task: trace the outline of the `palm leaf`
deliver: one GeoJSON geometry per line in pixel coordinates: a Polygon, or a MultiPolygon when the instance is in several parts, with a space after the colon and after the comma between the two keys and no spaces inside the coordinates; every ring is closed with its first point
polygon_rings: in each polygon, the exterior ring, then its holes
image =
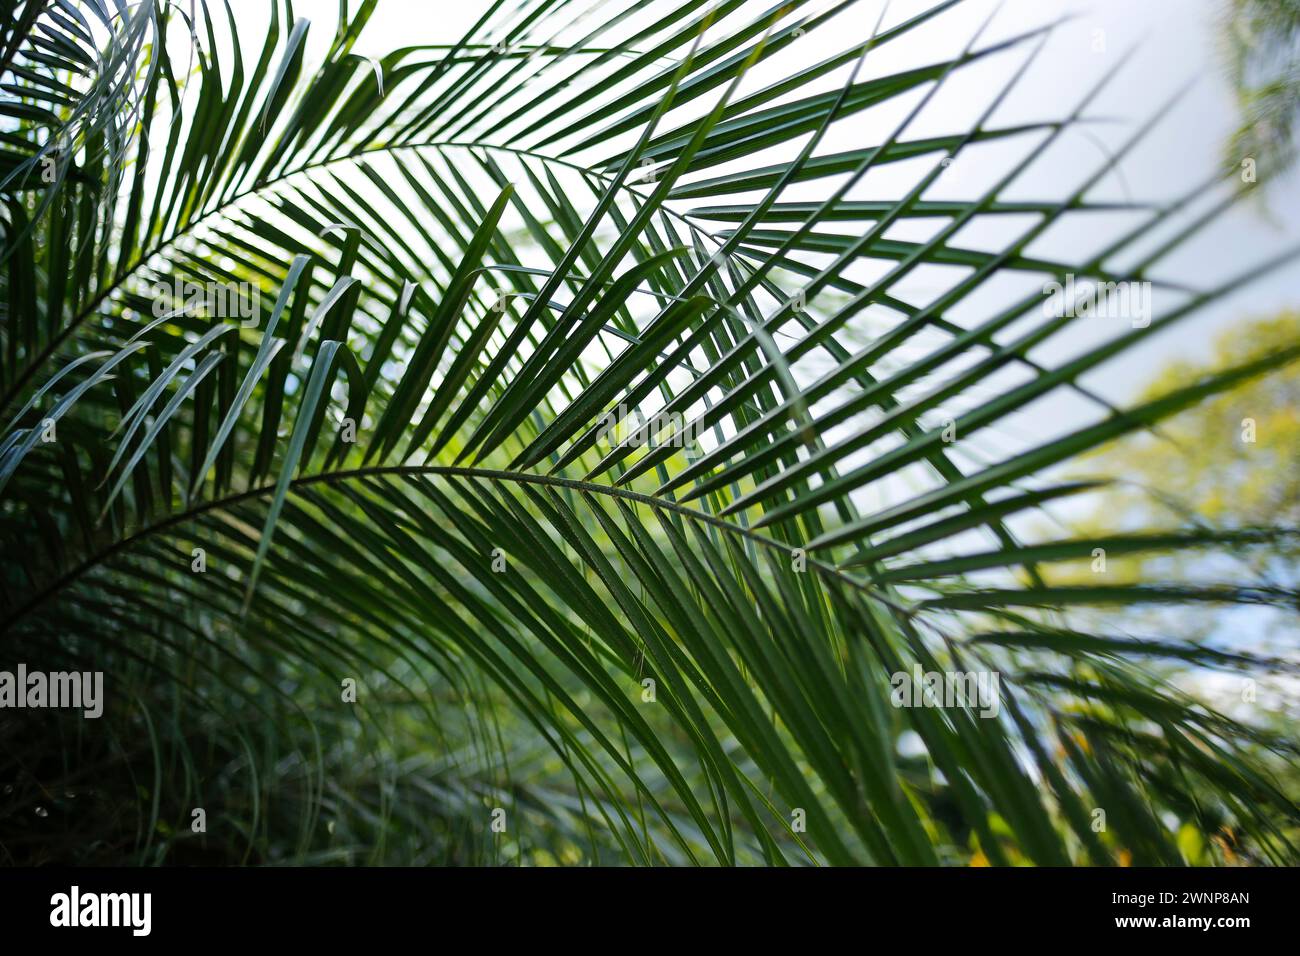
{"type": "MultiPolygon", "coordinates": [[[[6,318],[0,337],[0,513],[7,556],[1,599],[6,658],[104,670],[111,693],[102,736],[73,734],[5,749],[47,792],[92,790],[142,812],[138,831],[114,817],[99,831],[57,807],[29,858],[336,862],[935,863],[1176,863],[1184,860],[1167,815],[1206,834],[1239,833],[1238,855],[1293,864],[1300,809],[1274,771],[1295,747],[1183,697],[1134,659],[1265,674],[1279,661],[1156,635],[1095,634],[1080,609],[1221,601],[1295,607],[1294,592],[1267,582],[1062,581],[1055,569],[1093,554],[1225,549],[1277,540],[1295,529],[1155,529],[1024,542],[1009,521],[1106,485],[1055,479],[1057,465],[1300,357],[1292,348],[1123,410],[1080,378],[1296,257],[1289,249],[1209,289],[1163,267],[1174,251],[1214,223],[1215,211],[1180,220],[1189,203],[1111,202],[1096,187],[1176,104],[1148,119],[1078,187],[1027,199],[1012,187],[1090,116],[1104,82],[1056,120],[1008,127],[995,121],[1056,24],[986,41],[983,27],[952,57],[880,76],[878,53],[907,48],[964,4],[945,0],[901,20],[876,5],[619,0],[584,28],[570,0],[493,3],[458,44],[401,48],[375,60],[352,52],[376,0],[345,16],[317,61],[311,24],[274,2],[261,41],[224,6],[149,0],[112,16],[97,3],[22,4],[0,39],[0,70],[13,129],[0,156],[6,318]],[[1041,313],[1042,294],[1011,297],[978,324],[957,317],[986,283],[1014,276],[1153,282],[1160,314],[1056,365],[1028,354],[1082,318],[1041,313]],[[1103,419],[983,462],[961,453],[932,421],[947,409],[962,444],[1045,396],[1070,392],[1101,408],[1103,419]],[[918,669],[1000,673],[999,714],[890,706],[894,676],[918,669]],[[998,62],[1011,65],[970,128],[919,136],[938,91],[998,62]],[[1103,211],[1136,217],[1098,253],[1044,259],[1029,249],[1049,228],[1103,211]],[[932,198],[949,161],[967,162],[989,143],[1020,150],[1013,165],[969,198],[932,198]],[[156,285],[243,287],[259,318],[156,306],[156,285]],[[822,150],[830,132],[862,128],[877,108],[903,118],[856,150],[822,150]],[[886,165],[918,171],[895,198],[860,200],[854,188],[886,165]],[[781,74],[778,57],[815,31],[838,51],[781,74]],[[936,269],[953,278],[932,302],[911,302],[904,280],[936,269]],[[835,31],[872,7],[867,38],[834,45],[835,31]],[[989,219],[1030,225],[981,246],[972,238],[989,219]],[[888,234],[908,220],[939,223],[924,241],[888,234]],[[207,834],[189,829],[190,808],[211,806],[207,834]]],[[[6,835],[37,791],[27,778],[0,813],[6,835]]],[[[1216,212],[1240,194],[1218,183],[1216,212]]]]}

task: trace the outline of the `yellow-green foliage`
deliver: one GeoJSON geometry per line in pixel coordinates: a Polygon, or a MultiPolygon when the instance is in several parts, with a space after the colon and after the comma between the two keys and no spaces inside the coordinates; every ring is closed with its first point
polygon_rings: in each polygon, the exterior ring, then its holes
{"type": "MultiPolygon", "coordinates": [[[[1160,435],[1137,434],[1102,449],[1087,461],[1088,470],[1101,469],[1130,484],[1120,491],[1129,517],[1135,507],[1145,512],[1149,523],[1168,524],[1157,513],[1159,499],[1176,510],[1179,505],[1223,527],[1245,527],[1273,523],[1295,526],[1300,517],[1300,365],[1293,365],[1210,399],[1160,425],[1160,435]]],[[[1173,362],[1161,369],[1138,400],[1154,399],[1215,371],[1244,363],[1300,339],[1300,313],[1289,311],[1273,317],[1235,326],[1217,337],[1213,356],[1207,363],[1173,362]]],[[[1111,502],[1104,510],[1113,525],[1115,513],[1111,502]]]]}

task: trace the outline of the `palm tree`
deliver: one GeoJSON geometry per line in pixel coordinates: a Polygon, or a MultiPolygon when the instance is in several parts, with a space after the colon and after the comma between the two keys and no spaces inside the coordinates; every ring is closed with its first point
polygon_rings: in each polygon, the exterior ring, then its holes
{"type": "Polygon", "coordinates": [[[1295,592],[1266,581],[1096,580],[1063,585],[1054,568],[1105,554],[1204,550],[1278,538],[1289,529],[1186,526],[1023,541],[1016,520],[1106,487],[1052,476],[1075,457],[1296,359],[1294,344],[1120,411],[1080,379],[1296,255],[1290,249],[1215,288],[1197,288],[1161,265],[1241,194],[1224,183],[1164,205],[1123,204],[1130,225],[1101,251],[1058,262],[1027,251],[1052,226],[1116,208],[1091,192],[1156,122],[1144,124],[1082,184],[1040,201],[1005,198],[1022,173],[1088,118],[1098,88],[1050,122],[1005,127],[995,119],[1055,25],[1027,26],[996,40],[983,28],[955,55],[928,59],[924,37],[969,4],[940,0],[905,18],[874,2],[638,0],[492,2],[462,41],[363,57],[352,50],[378,0],[348,11],[318,57],[310,24],[275,2],[264,37],[225,4],[6,1],[0,56],[4,93],[0,498],[4,668],[104,672],[103,717],[56,709],[0,711],[0,842],[6,861],[758,864],[1295,863],[1294,742],[1204,705],[1167,679],[1189,663],[1251,681],[1287,663],[1124,628],[1125,608],[1295,603],[1295,592]],[[1043,283],[1153,283],[1162,311],[1057,365],[1037,362],[1033,348],[1084,320],[1084,309],[1044,309],[1043,283]],[[1041,397],[1071,392],[1100,410],[1092,423],[984,458],[980,438],[1041,397]],[[937,95],[991,62],[1011,65],[969,128],[924,138],[912,130],[937,95]],[[1021,157],[968,199],[927,199],[939,178],[993,140],[1021,157]],[[973,675],[994,692],[966,702],[925,697],[924,674],[973,675]],[[903,118],[852,149],[829,148],[877,107],[903,118]],[[867,175],[884,170],[913,176],[887,201],[852,198],[867,175]],[[902,280],[942,274],[944,290],[921,303],[902,280]],[[891,73],[875,63],[912,44],[922,66],[891,73]],[[1019,225],[985,248],[967,238],[989,220],[1019,225]],[[784,67],[815,36],[834,53],[784,67]],[[993,288],[1002,304],[975,319],[967,305],[993,288]],[[846,36],[843,17],[867,12],[874,32],[846,36]],[[928,239],[898,239],[899,227],[930,224],[928,239]],[[919,672],[918,706],[895,706],[919,672]]]}

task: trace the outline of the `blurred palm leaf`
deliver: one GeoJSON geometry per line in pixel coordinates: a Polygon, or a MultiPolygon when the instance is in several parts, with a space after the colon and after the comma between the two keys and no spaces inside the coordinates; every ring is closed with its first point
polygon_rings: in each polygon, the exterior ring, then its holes
{"type": "MultiPolygon", "coordinates": [[[[1231,0],[1223,9],[1221,35],[1228,75],[1239,106],[1240,124],[1225,146],[1226,167],[1240,173],[1248,164],[1270,170],[1274,178],[1295,163],[1295,127],[1300,89],[1300,3],[1295,0],[1231,0]]],[[[1243,181],[1253,182],[1253,178],[1242,175],[1243,181]]]]}

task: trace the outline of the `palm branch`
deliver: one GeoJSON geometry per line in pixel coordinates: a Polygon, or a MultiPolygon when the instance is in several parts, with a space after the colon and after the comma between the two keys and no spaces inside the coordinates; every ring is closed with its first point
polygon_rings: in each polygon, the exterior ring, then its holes
{"type": "Polygon", "coordinates": [[[316,55],[317,27],[274,2],[263,34],[222,4],[9,1],[0,42],[5,98],[0,474],[5,662],[104,671],[109,703],[99,724],[52,712],[5,714],[0,840],[9,860],[822,864],[1295,862],[1294,743],[1177,692],[1167,676],[1187,662],[1253,679],[1287,662],[1182,641],[1176,629],[1135,636],[1121,610],[1203,603],[1295,605],[1295,592],[1267,581],[1074,581],[1057,572],[1102,547],[1120,554],[1252,546],[1290,529],[1119,529],[1102,541],[1053,534],[1027,543],[1022,521],[1106,486],[1059,476],[1074,458],[1297,358],[1296,346],[1122,410],[1082,381],[1108,362],[1295,257],[1291,249],[1207,289],[1163,267],[1241,194],[1215,182],[1163,204],[1102,201],[1097,188],[1174,105],[1142,124],[1080,184],[1039,200],[1011,199],[1020,176],[1086,124],[1105,82],[1047,122],[1004,126],[996,119],[1057,24],[984,25],[956,52],[897,73],[875,67],[898,49],[919,49],[968,4],[946,0],[904,17],[881,4],[675,0],[492,2],[462,41],[366,57],[352,51],[377,1],[347,12],[316,55]],[[1161,311],[1069,359],[1045,364],[1031,353],[1085,318],[1043,312],[1044,281],[1153,282],[1161,311]],[[1000,674],[999,712],[891,706],[892,676],[916,669],[1000,674]],[[979,441],[1041,398],[1065,391],[1097,410],[1093,422],[982,458],[979,441]],[[942,136],[914,133],[936,96],[993,63],[1005,74],[972,124],[942,136]],[[1032,251],[1047,230],[1101,212],[1128,215],[1101,250],[1058,262],[1032,251]],[[976,162],[991,142],[1018,157],[965,199],[927,199],[952,162],[976,162]],[[250,315],[207,315],[184,286],[246,289],[250,315]],[[826,148],[875,108],[901,118],[852,150],[826,148]],[[911,176],[888,201],[851,198],[873,171],[911,176]],[[785,68],[807,36],[840,36],[834,56],[785,68]],[[965,238],[993,219],[1020,225],[998,244],[965,238]],[[944,291],[920,302],[905,280],[942,274],[944,291]],[[969,304],[987,289],[1019,288],[986,313],[969,304]],[[929,239],[901,240],[895,227],[928,224],[929,239]],[[873,28],[844,41],[845,20],[873,28]]]}

